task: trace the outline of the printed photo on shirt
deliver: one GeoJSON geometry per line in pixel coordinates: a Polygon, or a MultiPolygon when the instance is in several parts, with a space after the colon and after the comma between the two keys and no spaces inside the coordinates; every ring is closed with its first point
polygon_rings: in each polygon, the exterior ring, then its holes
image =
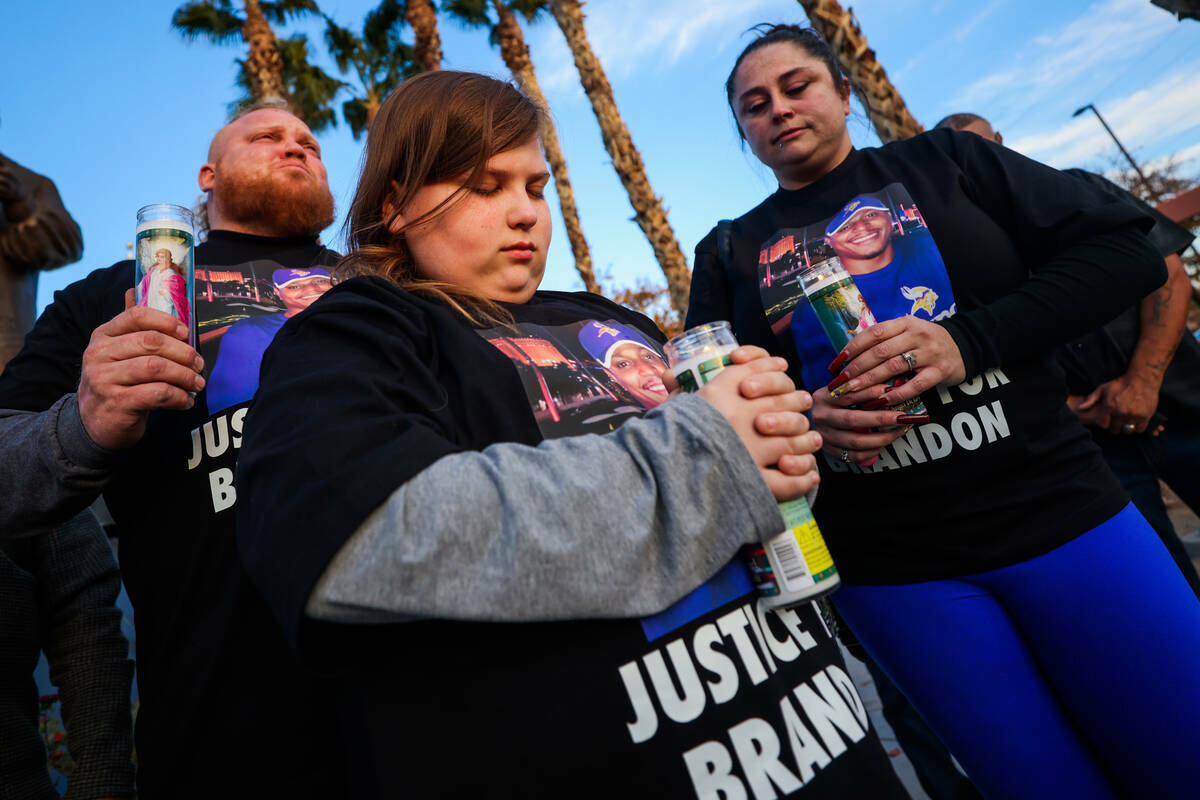
{"type": "Polygon", "coordinates": [[[486,339],[512,360],[529,398],[535,419],[545,438],[607,432],[615,429],[628,418],[642,415],[668,398],[661,376],[667,366],[665,357],[655,343],[634,328],[612,320],[588,321],[559,326],[518,323],[519,336],[499,327],[481,332],[486,339]]]}
{"type": "Polygon", "coordinates": [[[325,267],[287,268],[272,260],[256,260],[233,266],[197,269],[195,276],[198,336],[208,382],[206,395],[209,414],[213,414],[251,398],[257,389],[260,363],[264,352],[287,319],[303,310],[332,286],[331,274],[325,267]]]}
{"type": "Polygon", "coordinates": [[[777,336],[793,338],[802,364],[802,378],[807,389],[816,389],[827,384],[832,377],[826,368],[840,350],[843,342],[832,343],[805,294],[801,276],[810,271],[839,263],[850,276],[857,291],[840,292],[839,298],[852,298],[840,309],[846,323],[839,337],[843,340],[861,331],[872,318],[877,322],[908,315],[934,322],[954,314],[956,304],[942,257],[922,214],[903,185],[895,182],[874,192],[852,196],[836,215],[778,231],[761,246],[758,267],[759,288],[769,325],[777,336]],[[863,300],[870,314],[860,307],[863,300]]]}

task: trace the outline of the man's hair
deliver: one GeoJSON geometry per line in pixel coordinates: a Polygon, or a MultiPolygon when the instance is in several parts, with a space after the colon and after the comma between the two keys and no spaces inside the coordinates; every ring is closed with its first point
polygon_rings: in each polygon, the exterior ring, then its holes
{"type": "Polygon", "coordinates": [[[405,81],[388,96],[370,126],[359,184],[347,219],[348,253],[336,270],[341,274],[374,274],[407,289],[431,295],[453,307],[473,322],[508,322],[508,314],[487,299],[455,285],[427,280],[417,274],[403,232],[434,220],[460,199],[485,172],[487,162],[495,155],[540,138],[546,121],[544,109],[507,82],[475,73],[442,70],[423,73],[405,81]],[[424,185],[449,180],[462,181],[462,186],[437,206],[393,233],[391,225],[424,185]]]}
{"type": "Polygon", "coordinates": [[[282,110],[300,118],[295,108],[284,98],[273,95],[245,106],[238,107],[225,123],[227,125],[249,114],[259,110],[268,109],[282,110]]]}
{"type": "Polygon", "coordinates": [[[987,122],[987,120],[979,115],[967,112],[962,112],[948,115],[938,122],[934,127],[935,129],[942,128],[948,128],[954,130],[960,130],[976,122],[987,122]]]}

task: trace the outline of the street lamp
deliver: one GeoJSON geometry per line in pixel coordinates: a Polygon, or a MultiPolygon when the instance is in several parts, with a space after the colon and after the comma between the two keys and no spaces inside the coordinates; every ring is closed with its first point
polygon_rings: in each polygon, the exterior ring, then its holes
{"type": "Polygon", "coordinates": [[[1130,153],[1126,150],[1110,127],[1093,104],[1090,103],[1075,110],[1072,116],[1077,117],[1089,109],[1094,113],[1101,124],[1108,133],[1141,180],[1143,187],[1147,194],[1147,200],[1152,197],[1153,193],[1145,176],[1138,165],[1134,160],[1130,153]]]}

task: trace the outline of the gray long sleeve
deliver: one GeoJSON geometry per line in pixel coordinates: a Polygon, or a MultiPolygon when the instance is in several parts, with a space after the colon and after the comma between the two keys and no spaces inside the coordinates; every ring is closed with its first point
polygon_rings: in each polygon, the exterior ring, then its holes
{"type": "Polygon", "coordinates": [[[116,605],[121,586],[120,573],[105,535],[92,511],[86,511],[47,536],[36,538],[34,549],[39,557],[37,602],[51,681],[58,687],[71,755],[75,762],[63,800],[132,795],[134,787],[133,742],[130,709],[130,690],[134,665],[128,656],[130,647],[121,632],[121,612],[116,605]]]}
{"type": "Polygon", "coordinates": [[[75,764],[68,781],[66,799],[132,796],[134,788],[130,691],[133,668],[128,644],[121,633],[121,613],[114,605],[120,589],[120,575],[108,542],[92,511],[86,511],[45,535],[0,541],[0,695],[0,798],[43,798],[55,796],[47,772],[47,755],[39,728],[39,702],[33,674],[39,651],[45,651],[52,684],[58,687],[69,752],[75,764]]]}
{"type": "Polygon", "coordinates": [[[117,454],[97,446],[84,431],[75,394],[67,394],[43,412],[0,410],[0,539],[46,531],[79,512],[98,496],[109,476],[117,454]]]}
{"type": "Polygon", "coordinates": [[[510,621],[639,616],[660,611],[710,577],[734,555],[739,546],[778,534],[785,527],[778,506],[737,434],[710,404],[696,396],[680,396],[609,434],[547,440],[537,447],[501,443],[481,451],[446,455],[396,490],[349,538],[321,576],[307,604],[308,615],[337,622],[375,622],[424,617],[487,621],[510,621]]]}

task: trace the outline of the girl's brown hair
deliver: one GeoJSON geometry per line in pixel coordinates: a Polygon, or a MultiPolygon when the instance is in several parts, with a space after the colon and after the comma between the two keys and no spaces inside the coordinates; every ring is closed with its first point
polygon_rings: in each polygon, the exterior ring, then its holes
{"type": "Polygon", "coordinates": [[[405,237],[405,230],[433,221],[461,198],[467,187],[480,180],[491,157],[540,137],[544,118],[542,109],[509,83],[475,73],[439,70],[411,77],[391,93],[380,108],[369,129],[360,180],[347,221],[348,254],[335,268],[339,278],[357,275],[377,275],[404,289],[440,299],[477,325],[508,324],[512,318],[501,306],[477,293],[454,284],[426,279],[417,274],[405,237]],[[423,185],[450,180],[462,180],[460,188],[436,207],[393,233],[389,228],[423,185]]]}

